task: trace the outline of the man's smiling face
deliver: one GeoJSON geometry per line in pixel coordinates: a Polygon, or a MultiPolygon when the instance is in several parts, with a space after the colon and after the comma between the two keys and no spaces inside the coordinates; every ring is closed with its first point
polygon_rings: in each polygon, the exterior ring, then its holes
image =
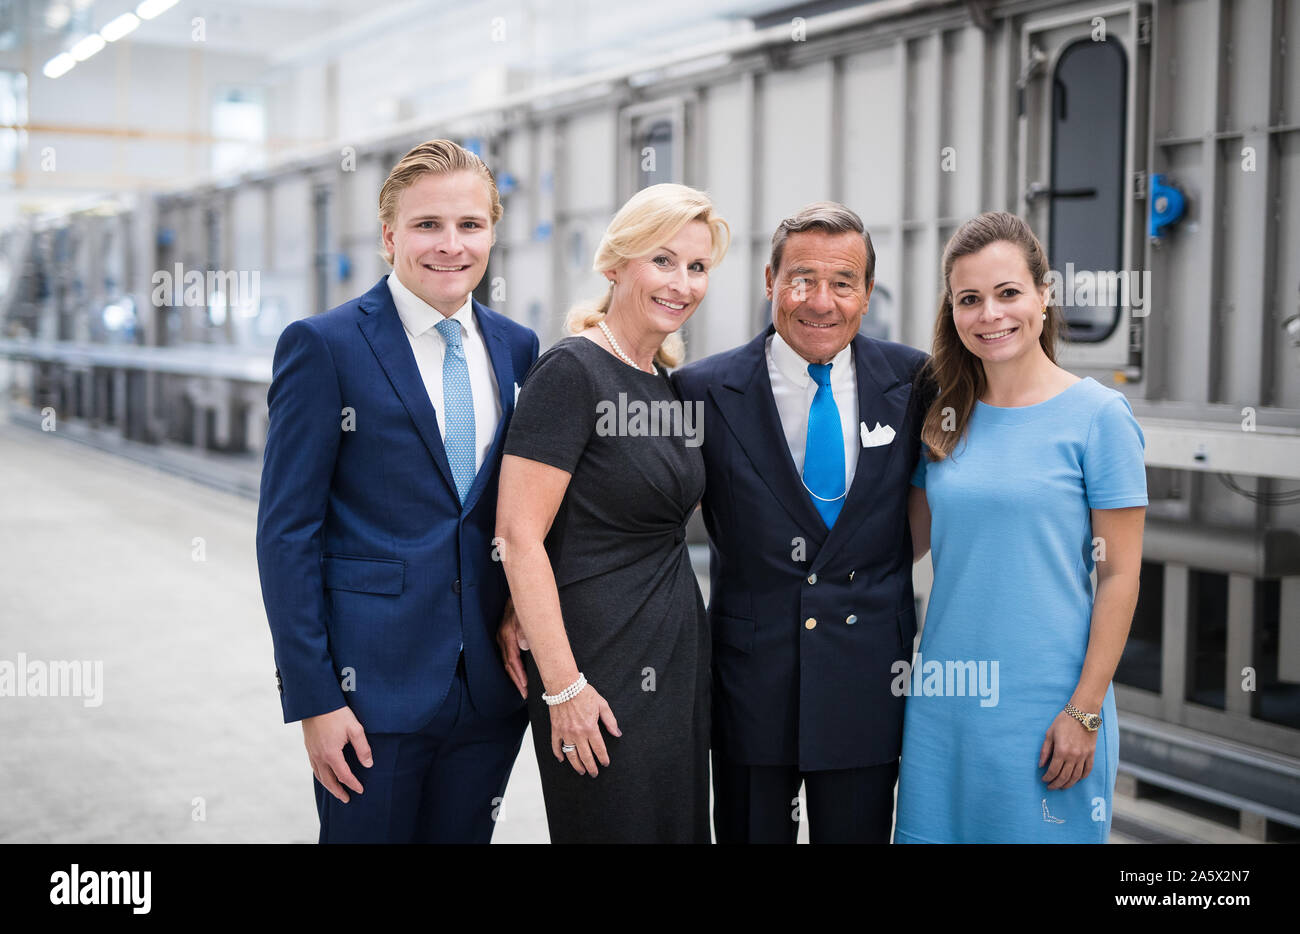
{"type": "Polygon", "coordinates": [[[784,243],[779,270],[773,271],[770,265],[765,268],[766,294],[771,302],[773,324],[786,343],[809,363],[827,363],[850,342],[859,329],[874,283],[866,280],[867,253],[862,234],[854,232],[832,233],[813,229],[790,234],[784,243]]]}
{"type": "Polygon", "coordinates": [[[447,316],[455,313],[484,276],[494,236],[491,218],[491,200],[487,185],[481,177],[467,170],[443,174],[425,174],[399,194],[395,225],[383,224],[383,238],[386,248],[393,253],[393,270],[404,285],[425,302],[447,316]]]}

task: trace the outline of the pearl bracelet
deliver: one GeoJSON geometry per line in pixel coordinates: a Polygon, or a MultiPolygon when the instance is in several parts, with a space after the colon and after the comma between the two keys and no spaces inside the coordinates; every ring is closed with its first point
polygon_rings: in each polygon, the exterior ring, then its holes
{"type": "Polygon", "coordinates": [[[542,698],[548,706],[553,706],[561,704],[570,700],[578,694],[587,684],[584,674],[580,672],[577,680],[562,691],[554,695],[548,695],[543,693],[542,698]]]}

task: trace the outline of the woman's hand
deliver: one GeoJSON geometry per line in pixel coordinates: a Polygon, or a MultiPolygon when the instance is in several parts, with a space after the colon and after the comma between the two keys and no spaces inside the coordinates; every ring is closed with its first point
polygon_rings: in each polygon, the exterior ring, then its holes
{"type": "Polygon", "coordinates": [[[610,760],[600,729],[601,722],[612,735],[621,736],[615,717],[609,705],[589,682],[576,696],[566,702],[549,707],[552,728],[551,743],[553,753],[561,763],[566,759],[579,774],[589,774],[594,778],[598,773],[597,762],[608,767],[610,760]],[[561,747],[566,744],[576,746],[575,750],[563,754],[561,747]]]}
{"type": "Polygon", "coordinates": [[[1056,717],[1047,731],[1040,755],[1039,769],[1049,762],[1048,770],[1041,778],[1048,783],[1048,790],[1067,789],[1091,773],[1093,766],[1097,733],[1089,731],[1078,721],[1062,710],[1056,717]]]}

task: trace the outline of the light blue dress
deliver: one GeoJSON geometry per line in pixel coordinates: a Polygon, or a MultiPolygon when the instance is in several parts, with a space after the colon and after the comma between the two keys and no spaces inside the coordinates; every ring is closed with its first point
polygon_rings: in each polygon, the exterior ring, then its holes
{"type": "Polygon", "coordinates": [[[913,671],[897,673],[895,685],[907,690],[895,836],[895,843],[953,842],[1104,843],[1108,838],[1118,758],[1118,735],[1112,686],[1106,690],[1092,773],[1068,789],[1049,791],[1038,762],[1046,731],[1074,693],[1089,640],[1093,592],[1090,575],[1105,543],[1094,539],[1089,510],[1143,506],[1147,503],[1142,432],[1124,395],[1087,377],[1040,404],[1009,408],[976,403],[966,435],[949,458],[928,465],[923,455],[912,482],[925,487],[932,516],[931,544],[935,578],[913,671]]]}

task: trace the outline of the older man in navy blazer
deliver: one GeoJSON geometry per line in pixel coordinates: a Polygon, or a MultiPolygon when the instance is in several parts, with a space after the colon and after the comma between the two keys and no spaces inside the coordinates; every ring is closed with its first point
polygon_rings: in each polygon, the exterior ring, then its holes
{"type": "Polygon", "coordinates": [[[874,283],[875,250],[858,216],[843,205],[819,201],[780,223],[765,276],[773,324],[748,344],[685,366],[672,377],[684,400],[704,402],[704,453],[708,477],[702,508],[711,546],[711,620],[714,641],[713,822],[718,842],[795,842],[800,822],[799,786],[805,786],[812,842],[888,842],[900,750],[904,698],[891,692],[896,660],[911,660],[916,623],[911,574],[916,549],[909,530],[910,476],[917,463],[923,409],[913,385],[927,357],[920,350],[858,334],[874,283]]]}
{"type": "Polygon", "coordinates": [[[526,722],[521,694],[501,663],[495,639],[509,603],[506,581],[493,547],[500,454],[519,383],[538,356],[538,336],[469,297],[483,275],[502,209],[494,180],[478,157],[444,139],[418,145],[396,165],[379,195],[385,253],[394,270],[358,299],[286,327],[276,348],[258,521],[257,548],[262,589],[273,640],[285,722],[301,721],[315,782],[321,842],[489,842],[526,722]]]}

